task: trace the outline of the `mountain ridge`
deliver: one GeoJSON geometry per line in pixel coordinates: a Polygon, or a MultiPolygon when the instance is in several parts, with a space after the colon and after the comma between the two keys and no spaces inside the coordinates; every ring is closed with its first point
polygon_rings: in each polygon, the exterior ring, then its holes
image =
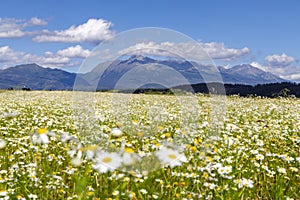
{"type": "MultiPolygon", "coordinates": [[[[209,82],[215,82],[215,72],[212,67],[198,64],[186,61],[170,60],[159,60],[139,55],[135,55],[123,60],[117,60],[112,62],[103,72],[102,68],[105,63],[100,64],[94,68],[89,72],[82,74],[78,74],[65,71],[61,69],[55,69],[42,67],[35,63],[20,65],[0,70],[0,88],[4,89],[11,88],[18,88],[27,87],[36,90],[72,90],[75,80],[81,84],[83,88],[88,87],[95,89],[115,89],[118,82],[124,75],[128,75],[130,72],[134,72],[130,80],[132,82],[126,82],[128,87],[132,86],[141,85],[147,81],[150,76],[154,76],[149,81],[159,82],[168,87],[172,87],[186,84],[185,80],[190,84],[204,83],[210,80],[209,82]]],[[[217,67],[219,71],[224,83],[252,85],[281,82],[288,82],[288,80],[283,79],[269,72],[264,71],[248,64],[244,64],[234,66],[228,69],[221,66],[217,67]]]]}

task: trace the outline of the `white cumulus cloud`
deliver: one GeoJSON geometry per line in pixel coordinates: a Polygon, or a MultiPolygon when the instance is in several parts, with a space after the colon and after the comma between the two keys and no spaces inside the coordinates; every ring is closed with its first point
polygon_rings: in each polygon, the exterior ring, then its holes
{"type": "Polygon", "coordinates": [[[87,57],[90,53],[90,51],[82,48],[79,44],[75,46],[72,46],[65,49],[60,50],[56,52],[52,52],[48,51],[41,56],[35,54],[27,53],[20,51],[16,51],[12,49],[8,46],[4,46],[0,47],[0,63],[2,64],[1,68],[6,68],[20,64],[36,63],[42,66],[54,68],[67,67],[78,65],[81,63],[80,59],[87,57]]]}
{"type": "Polygon", "coordinates": [[[20,52],[16,51],[15,51],[8,46],[4,46],[0,47],[0,62],[3,63],[9,62],[15,60],[17,60],[24,55],[24,53],[19,51],[20,52]]]}
{"type": "Polygon", "coordinates": [[[20,38],[30,33],[25,31],[26,27],[39,26],[47,25],[47,21],[44,20],[36,17],[34,17],[27,21],[25,20],[16,19],[12,18],[0,18],[0,38],[20,38]]]}
{"type": "Polygon", "coordinates": [[[190,59],[196,58],[198,59],[209,58],[228,61],[235,60],[239,59],[246,56],[250,54],[250,50],[246,47],[241,49],[227,48],[223,43],[219,43],[213,42],[209,43],[197,42],[199,43],[191,42],[185,42],[179,43],[165,42],[161,43],[149,42],[141,42],[127,48],[119,52],[120,55],[127,54],[148,54],[164,56],[171,56],[177,54],[185,58],[190,59]]]}
{"type": "Polygon", "coordinates": [[[282,78],[287,80],[299,82],[300,80],[300,66],[299,66],[296,58],[284,54],[278,55],[280,54],[273,54],[275,55],[270,55],[265,57],[264,61],[262,64],[257,62],[252,62],[251,65],[258,68],[268,72],[270,72],[282,78]]]}
{"type": "Polygon", "coordinates": [[[279,67],[284,67],[289,65],[296,61],[297,60],[293,57],[289,56],[284,53],[280,55],[276,54],[272,55],[269,55],[265,57],[265,61],[267,61],[270,66],[279,67]]]}
{"type": "Polygon", "coordinates": [[[64,57],[75,58],[84,58],[88,57],[91,53],[92,52],[86,49],[84,49],[79,45],[75,45],[77,46],[72,46],[65,49],[61,50],[58,51],[57,54],[64,57]]]}
{"type": "Polygon", "coordinates": [[[268,65],[257,63],[259,62],[253,62],[249,65],[253,65],[252,66],[260,69],[266,72],[268,72],[272,73],[277,76],[284,78],[287,73],[286,74],[286,69],[281,67],[273,67],[268,65]]]}
{"type": "Polygon", "coordinates": [[[29,21],[24,24],[26,26],[43,26],[48,24],[47,21],[44,20],[36,17],[32,17],[29,21]]]}
{"type": "Polygon", "coordinates": [[[217,42],[204,43],[200,42],[200,46],[207,52],[212,59],[216,59],[231,60],[235,60],[246,56],[250,54],[250,52],[249,48],[245,47],[241,49],[229,48],[228,48],[223,44],[225,43],[215,43],[217,42]]]}
{"type": "Polygon", "coordinates": [[[112,23],[108,21],[101,19],[89,19],[86,23],[76,26],[74,25],[69,28],[65,30],[57,30],[50,32],[52,31],[47,30],[43,31],[40,35],[35,36],[32,41],[41,42],[55,42],[74,43],[83,42],[92,43],[96,44],[102,41],[107,40],[113,37],[114,33],[114,31],[110,30],[112,23]]]}
{"type": "Polygon", "coordinates": [[[298,70],[298,71],[292,74],[290,74],[282,76],[284,78],[288,80],[291,80],[296,82],[300,82],[300,70],[298,70]]]}

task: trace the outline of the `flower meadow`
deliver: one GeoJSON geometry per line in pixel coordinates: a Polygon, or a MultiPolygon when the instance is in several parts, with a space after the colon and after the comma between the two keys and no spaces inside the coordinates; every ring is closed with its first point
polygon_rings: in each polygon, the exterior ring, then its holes
{"type": "Polygon", "coordinates": [[[282,98],[273,99],[257,97],[244,98],[236,96],[226,97],[226,112],[224,113],[222,127],[211,132],[209,118],[211,110],[209,103],[211,97],[204,95],[196,95],[199,112],[191,116],[189,126],[182,126],[184,112],[176,102],[176,95],[132,94],[121,94],[129,101],[123,105],[111,98],[112,93],[94,93],[92,115],[87,112],[80,113],[74,106],[74,92],[60,91],[0,91],[0,199],[167,199],[300,199],[300,112],[300,99],[282,98]]]}

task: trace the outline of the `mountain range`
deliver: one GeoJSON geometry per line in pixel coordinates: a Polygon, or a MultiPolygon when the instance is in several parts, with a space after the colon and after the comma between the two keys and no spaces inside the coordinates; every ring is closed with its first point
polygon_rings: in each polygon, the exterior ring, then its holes
{"type": "Polygon", "coordinates": [[[203,65],[183,60],[161,60],[139,55],[135,55],[122,60],[116,60],[112,62],[102,63],[98,65],[89,72],[81,74],[72,73],[59,69],[45,68],[35,64],[30,64],[20,65],[0,70],[0,88],[4,89],[11,88],[21,88],[26,87],[35,90],[72,90],[76,78],[77,88],[87,89],[91,90],[95,89],[99,90],[114,89],[151,88],[161,88],[174,87],[179,85],[194,84],[208,82],[218,82],[222,79],[224,83],[252,85],[281,82],[287,82],[287,81],[271,73],[263,71],[248,64],[237,65],[231,68],[218,67],[218,72],[214,67],[207,65],[203,65]]]}

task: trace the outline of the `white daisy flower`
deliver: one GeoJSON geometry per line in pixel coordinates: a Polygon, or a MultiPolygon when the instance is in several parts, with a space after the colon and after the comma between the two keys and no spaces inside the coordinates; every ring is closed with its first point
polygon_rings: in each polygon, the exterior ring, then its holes
{"type": "Polygon", "coordinates": [[[101,151],[97,152],[96,153],[96,157],[95,155],[93,167],[94,169],[99,171],[99,173],[105,173],[108,171],[113,171],[122,165],[121,164],[122,159],[120,155],[114,152],[112,153],[101,151]]]}
{"type": "Polygon", "coordinates": [[[8,192],[4,190],[0,190],[0,196],[3,196],[1,197],[6,196],[8,195],[8,192]]]}
{"type": "Polygon", "coordinates": [[[48,144],[49,142],[49,138],[47,134],[48,132],[48,130],[44,128],[40,128],[37,130],[37,134],[34,134],[32,137],[32,143],[35,144],[48,144]]]}
{"type": "Polygon", "coordinates": [[[93,159],[95,155],[95,151],[97,148],[97,146],[95,145],[90,145],[86,147],[86,151],[85,152],[86,158],[92,160],[93,159]]]}
{"type": "Polygon", "coordinates": [[[260,154],[256,154],[256,160],[263,160],[264,159],[264,155],[260,154]]]}
{"type": "Polygon", "coordinates": [[[122,163],[127,166],[133,165],[134,164],[136,159],[134,159],[133,155],[128,153],[124,153],[122,157],[122,163]]]}
{"type": "Polygon", "coordinates": [[[122,157],[122,162],[125,166],[129,166],[134,164],[139,158],[137,155],[138,154],[135,154],[133,149],[129,147],[124,148],[123,146],[121,151],[122,157]]]}
{"type": "Polygon", "coordinates": [[[227,175],[228,174],[232,172],[232,166],[225,166],[224,169],[227,175]]]}
{"type": "Polygon", "coordinates": [[[140,189],[140,192],[143,194],[147,194],[148,193],[146,189],[140,189]]]}
{"type": "Polygon", "coordinates": [[[6,141],[2,139],[0,139],[0,149],[2,149],[6,147],[6,141]]]}
{"type": "Polygon", "coordinates": [[[74,158],[76,156],[78,158],[82,158],[83,152],[84,150],[80,142],[77,146],[72,148],[71,150],[67,151],[67,154],[72,158],[74,158]]]}
{"type": "Polygon", "coordinates": [[[257,138],[256,143],[258,146],[263,146],[264,145],[264,141],[259,139],[258,140],[257,138]]]}
{"type": "Polygon", "coordinates": [[[33,200],[38,199],[38,196],[34,194],[30,194],[29,193],[28,198],[33,199],[33,200]]]}
{"type": "Polygon", "coordinates": [[[286,174],[286,169],[284,168],[278,167],[277,171],[280,173],[285,174],[286,174]]]}
{"type": "Polygon", "coordinates": [[[253,188],[253,181],[249,179],[243,178],[242,181],[244,186],[249,188],[253,188]]]}
{"type": "Polygon", "coordinates": [[[111,131],[111,135],[117,137],[123,136],[122,135],[122,131],[118,128],[113,128],[111,131]]]}
{"type": "Polygon", "coordinates": [[[234,184],[235,182],[238,186],[238,188],[242,188],[243,186],[243,180],[241,179],[236,179],[235,181],[234,179],[234,184]]]}
{"type": "Polygon", "coordinates": [[[224,167],[219,167],[221,168],[217,168],[219,169],[217,170],[220,175],[224,175],[226,173],[224,167]]]}
{"type": "Polygon", "coordinates": [[[171,167],[180,166],[182,162],[187,162],[187,159],[185,155],[180,153],[179,152],[179,151],[171,149],[172,148],[163,147],[162,148],[155,153],[155,154],[164,166],[165,165],[169,165],[171,167]]]}
{"type": "Polygon", "coordinates": [[[82,163],[82,162],[81,158],[77,157],[73,157],[75,158],[72,158],[71,163],[73,166],[77,167],[81,165],[82,163]]]}
{"type": "Polygon", "coordinates": [[[204,182],[203,186],[208,187],[212,190],[216,188],[218,186],[216,184],[212,183],[204,182]]]}

